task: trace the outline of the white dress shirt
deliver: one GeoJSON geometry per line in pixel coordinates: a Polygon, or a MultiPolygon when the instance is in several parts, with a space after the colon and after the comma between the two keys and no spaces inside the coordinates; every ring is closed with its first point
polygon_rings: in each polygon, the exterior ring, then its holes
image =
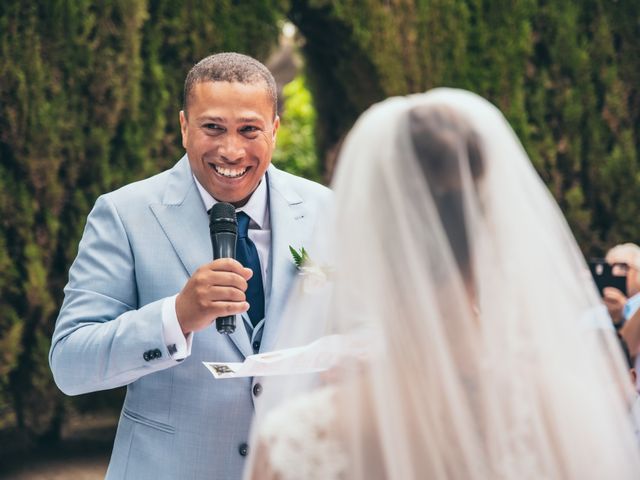
{"type": "MultiPolygon", "coordinates": [[[[268,191],[266,179],[264,176],[257,188],[244,206],[235,211],[244,211],[250,218],[248,236],[255,244],[260,261],[262,278],[265,292],[269,291],[267,283],[269,277],[268,273],[270,250],[271,234],[268,201],[268,191]]],[[[163,301],[162,312],[163,332],[165,343],[169,348],[172,358],[180,361],[190,355],[193,337],[193,332],[189,333],[185,338],[177,318],[175,306],[177,294],[163,301]]],[[[206,212],[217,202],[202,186],[194,176],[194,180],[204,204],[206,212]]]]}

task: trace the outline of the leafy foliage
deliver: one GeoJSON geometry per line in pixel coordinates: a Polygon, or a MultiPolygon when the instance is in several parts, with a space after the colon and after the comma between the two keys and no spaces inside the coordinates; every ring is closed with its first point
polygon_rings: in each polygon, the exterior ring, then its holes
{"type": "Polygon", "coordinates": [[[53,384],[47,361],[50,338],[68,274],[89,209],[98,195],[168,167],[183,154],[179,139],[178,117],[185,74],[197,60],[216,51],[235,50],[266,59],[278,37],[278,22],[286,6],[280,0],[195,2],[183,0],[126,1],[52,0],[45,2],[1,1],[0,7],[0,272],[0,429],[16,428],[33,437],[57,436],[66,407],[82,408],[101,403],[94,395],[65,401],[53,384]]]}
{"type": "Polygon", "coordinates": [[[474,91],[496,104],[505,114],[522,141],[535,166],[563,210],[586,254],[602,254],[608,247],[623,241],[638,241],[640,234],[640,202],[636,201],[640,185],[639,157],[640,151],[640,30],[636,2],[596,0],[577,2],[458,0],[399,0],[390,2],[343,0],[302,0],[292,3],[290,17],[304,35],[307,75],[318,113],[318,143],[327,176],[333,171],[337,147],[357,116],[371,104],[391,95],[419,92],[438,86],[460,87],[474,91]]]}
{"type": "Polygon", "coordinates": [[[289,245],[289,249],[292,255],[295,264],[298,269],[304,266],[305,262],[310,258],[307,252],[303,246],[299,251],[289,245]]]}
{"type": "Polygon", "coordinates": [[[277,147],[272,160],[275,165],[287,171],[316,181],[320,181],[320,171],[317,158],[314,134],[316,114],[310,93],[306,86],[304,77],[299,76],[283,88],[284,100],[284,107],[277,139],[277,147]]]}
{"type": "Polygon", "coordinates": [[[296,0],[198,1],[176,0],[88,0],[33,2],[6,0],[0,3],[0,283],[0,429],[17,428],[35,437],[57,435],[66,408],[89,408],[111,397],[100,394],[63,401],[48,373],[47,351],[69,266],[75,255],[88,211],[98,195],[171,166],[181,154],[178,119],[184,75],[195,62],[213,51],[236,50],[265,60],[277,38],[281,17],[286,14],[304,36],[305,75],[288,85],[275,164],[311,178],[330,177],[341,140],[361,112],[386,96],[419,92],[442,85],[470,89],[492,100],[505,114],[518,133],[535,166],[564,211],[586,254],[601,254],[609,245],[640,238],[640,170],[640,31],[636,0],[586,0],[579,2],[460,0],[296,0]],[[318,170],[316,158],[322,158],[323,170],[318,170]]]}

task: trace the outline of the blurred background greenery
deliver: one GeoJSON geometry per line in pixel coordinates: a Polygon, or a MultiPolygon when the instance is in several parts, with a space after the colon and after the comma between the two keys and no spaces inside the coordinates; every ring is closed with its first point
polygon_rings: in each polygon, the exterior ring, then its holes
{"type": "Polygon", "coordinates": [[[67,398],[57,391],[49,373],[47,353],[69,266],[74,258],[88,211],[99,194],[170,167],[182,155],[178,119],[184,78],[191,65],[212,52],[231,50],[247,53],[269,64],[282,87],[282,125],[273,162],[286,170],[329,183],[344,135],[365,108],[390,95],[405,94],[445,85],[470,89],[490,99],[505,113],[522,140],[534,164],[562,208],[586,255],[601,254],[607,247],[622,241],[639,241],[640,67],[640,15],[636,0],[385,0],[217,0],[51,0],[36,2],[4,0],[0,3],[0,439],[25,446],[58,439],[73,414],[119,410],[122,391],[67,398]]]}

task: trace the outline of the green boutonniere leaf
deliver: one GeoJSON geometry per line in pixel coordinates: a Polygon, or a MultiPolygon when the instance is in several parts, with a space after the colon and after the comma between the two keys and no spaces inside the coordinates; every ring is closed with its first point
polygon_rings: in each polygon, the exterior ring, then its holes
{"type": "Polygon", "coordinates": [[[309,258],[308,254],[303,246],[299,251],[289,245],[289,249],[292,255],[295,264],[297,268],[301,268],[309,258]]]}

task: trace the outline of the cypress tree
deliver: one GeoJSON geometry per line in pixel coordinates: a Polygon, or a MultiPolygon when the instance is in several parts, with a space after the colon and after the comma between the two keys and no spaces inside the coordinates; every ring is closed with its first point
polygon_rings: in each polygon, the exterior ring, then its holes
{"type": "Polygon", "coordinates": [[[485,97],[501,109],[521,139],[533,163],[562,208],[585,254],[602,254],[609,246],[624,241],[638,241],[640,205],[635,199],[639,188],[638,157],[640,145],[640,55],[640,26],[635,3],[631,0],[618,1],[550,2],[543,0],[400,0],[390,2],[342,0],[303,0],[292,3],[289,15],[306,39],[304,49],[310,86],[318,112],[318,145],[325,172],[332,172],[337,146],[358,115],[370,105],[388,96],[420,92],[438,86],[467,88],[485,97]]]}
{"type": "Polygon", "coordinates": [[[67,277],[89,210],[98,195],[172,165],[182,154],[178,118],[185,74],[197,60],[215,51],[236,50],[264,59],[277,40],[278,22],[284,8],[279,1],[216,2],[120,0],[27,2],[8,0],[0,3],[0,272],[0,430],[15,428],[32,438],[56,438],[67,407],[84,408],[111,397],[102,395],[66,400],[53,384],[47,358],[51,335],[67,277]]]}
{"type": "MultiPolygon", "coordinates": [[[[533,163],[562,208],[585,253],[600,254],[615,242],[638,241],[640,125],[640,29],[635,0],[567,2],[536,0],[395,0],[390,2],[345,0],[185,1],[50,0],[44,4],[6,0],[0,6],[0,292],[0,429],[15,425],[35,435],[57,432],[66,406],[51,381],[45,356],[70,262],[74,257],[88,211],[99,194],[172,165],[182,153],[177,113],[180,108],[184,75],[197,60],[214,51],[237,50],[265,60],[277,37],[280,18],[285,10],[307,41],[302,49],[306,59],[307,79],[317,109],[316,143],[326,175],[330,175],[339,143],[362,110],[387,96],[419,92],[438,86],[464,87],[485,96],[503,111],[522,140],[533,163]]],[[[300,125],[312,118],[305,112],[300,125]]]]}

